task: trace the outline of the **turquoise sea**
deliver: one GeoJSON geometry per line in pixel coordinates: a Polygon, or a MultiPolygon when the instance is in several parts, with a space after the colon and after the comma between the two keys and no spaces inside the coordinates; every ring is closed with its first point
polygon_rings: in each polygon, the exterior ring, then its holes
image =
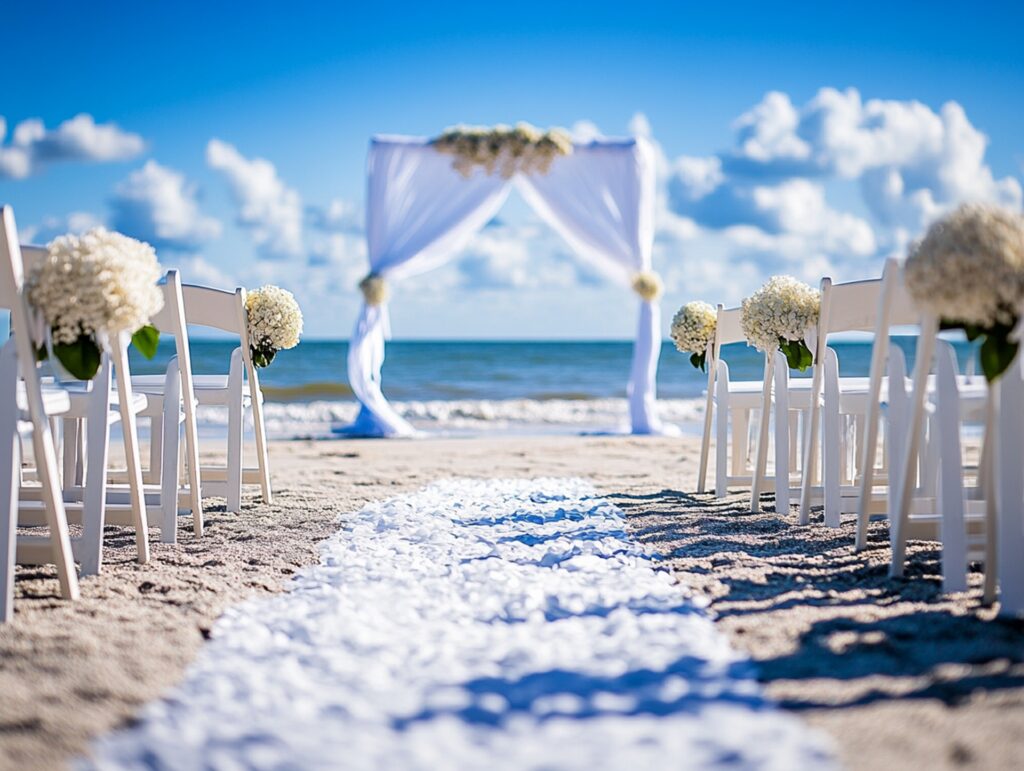
{"type": "MultiPolygon", "coordinates": [[[[383,374],[385,395],[419,428],[449,433],[612,430],[620,425],[626,415],[625,392],[633,346],[628,341],[394,341],[389,343],[383,374]]],[[[350,421],[357,410],[346,377],[347,342],[309,339],[292,350],[280,352],[272,365],[261,372],[270,429],[277,436],[329,436],[331,427],[350,421]]],[[[699,420],[706,375],[691,367],[687,358],[668,341],[663,346],[658,378],[658,393],[664,419],[691,426],[699,420]]],[[[196,373],[225,372],[233,345],[223,340],[193,340],[192,353],[196,373]]],[[[764,359],[757,351],[742,344],[727,347],[726,354],[734,379],[760,379],[764,359]]],[[[843,375],[867,375],[870,357],[870,341],[834,342],[843,375]]],[[[147,361],[133,354],[133,373],[161,372],[174,349],[169,341],[162,341],[156,360],[147,361]]],[[[913,337],[897,337],[896,341],[913,361],[913,337]]],[[[222,423],[226,416],[210,410],[202,417],[212,426],[222,423]]],[[[964,368],[973,350],[965,343],[956,343],[964,368]]]]}

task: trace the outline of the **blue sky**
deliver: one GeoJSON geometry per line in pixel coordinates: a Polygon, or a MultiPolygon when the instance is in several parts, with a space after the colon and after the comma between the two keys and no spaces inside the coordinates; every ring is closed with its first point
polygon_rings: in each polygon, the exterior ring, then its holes
{"type": "MultiPolygon", "coordinates": [[[[311,335],[346,337],[358,305],[354,283],[366,269],[360,227],[366,142],[373,132],[433,134],[454,123],[529,122],[611,134],[646,132],[661,148],[661,196],[656,264],[668,284],[666,309],[690,299],[735,302],[774,272],[790,272],[812,281],[826,271],[840,280],[875,274],[884,255],[900,252],[928,221],[962,199],[990,199],[1019,209],[1024,165],[1024,59],[1020,54],[1021,4],[819,3],[698,5],[680,3],[392,4],[379,8],[299,2],[238,3],[21,3],[5,10],[5,79],[1,94],[0,199],[14,205],[21,228],[38,240],[98,222],[157,241],[162,260],[200,281],[253,284],[271,281],[294,289],[304,306],[311,335]]],[[[396,288],[392,314],[397,337],[631,337],[635,310],[627,291],[597,281],[522,205],[514,203],[449,267],[396,288]]]]}

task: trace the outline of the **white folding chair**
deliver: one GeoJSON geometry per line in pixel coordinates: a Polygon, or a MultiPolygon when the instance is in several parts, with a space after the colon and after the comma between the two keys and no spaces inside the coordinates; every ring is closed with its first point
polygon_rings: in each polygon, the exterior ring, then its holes
{"type": "MultiPolygon", "coordinates": [[[[138,415],[151,421],[149,470],[143,475],[147,485],[160,485],[163,495],[170,495],[170,480],[177,482],[179,463],[177,436],[182,422],[185,429],[184,466],[187,477],[185,487],[179,491],[179,505],[183,504],[193,513],[193,528],[196,536],[202,536],[204,527],[201,486],[199,479],[200,462],[196,416],[196,400],[180,273],[173,270],[167,273],[161,285],[164,296],[164,308],[150,321],[160,332],[174,337],[176,353],[164,376],[132,376],[133,391],[145,394],[148,400],[147,408],[138,415]]],[[[160,533],[164,542],[176,542],[176,528],[168,528],[160,533]]]]}
{"type": "MultiPolygon", "coordinates": [[[[725,309],[719,305],[712,360],[709,365],[713,373],[709,373],[709,403],[713,401],[715,434],[716,470],[716,497],[726,497],[730,485],[751,486],[756,472],[750,461],[750,440],[751,418],[763,405],[764,381],[731,381],[729,367],[723,356],[723,346],[746,341],[741,325],[741,308],[725,309]]],[[[705,417],[705,435],[702,448],[710,443],[712,409],[707,409],[705,417]]],[[[709,453],[702,449],[700,476],[705,476],[709,453]]]]}
{"type": "MultiPolygon", "coordinates": [[[[877,443],[877,423],[871,425],[875,433],[868,434],[869,416],[876,415],[878,400],[884,397],[886,382],[881,373],[888,347],[889,322],[881,323],[879,309],[885,285],[885,277],[879,279],[833,284],[828,277],[821,281],[821,309],[814,348],[816,352],[811,387],[815,396],[803,436],[805,461],[800,484],[800,522],[805,525],[809,520],[811,505],[823,503],[825,525],[839,528],[842,514],[856,512],[864,469],[862,448],[868,441],[877,443]],[[874,332],[872,368],[867,377],[840,377],[838,355],[828,346],[829,336],[848,332],[874,332]]],[[[902,316],[891,323],[914,322],[902,316]]]]}
{"type": "Polygon", "coordinates": [[[891,576],[903,575],[907,542],[912,539],[934,540],[942,542],[943,587],[948,593],[967,589],[966,572],[969,560],[985,563],[984,599],[990,603],[995,597],[997,537],[993,455],[996,418],[990,391],[983,382],[969,382],[958,375],[955,352],[949,343],[937,339],[938,323],[927,317],[922,325],[912,390],[899,414],[899,423],[891,432],[906,431],[893,450],[898,474],[890,483],[890,512],[895,511],[890,527],[892,549],[891,576]],[[966,465],[961,440],[962,424],[971,419],[984,421],[985,429],[981,458],[976,467],[966,465]],[[934,377],[928,376],[932,355],[922,361],[921,357],[932,350],[937,370],[934,377]],[[968,478],[973,473],[973,486],[968,478]]]}
{"type": "Polygon", "coordinates": [[[227,511],[238,512],[241,507],[241,488],[243,484],[260,484],[263,502],[272,503],[272,495],[263,407],[263,397],[256,368],[251,359],[244,288],[229,291],[186,284],[182,288],[187,325],[207,327],[238,335],[240,344],[232,353],[227,375],[193,375],[195,396],[199,405],[226,406],[228,410],[227,466],[200,465],[200,482],[204,496],[216,495],[225,497],[227,511]],[[256,467],[245,467],[243,455],[243,417],[245,408],[251,409],[254,428],[257,459],[256,467]]]}
{"type": "MultiPolygon", "coordinates": [[[[101,340],[101,368],[93,381],[62,383],[71,397],[71,409],[62,416],[63,440],[64,495],[70,522],[82,524],[89,537],[75,544],[76,556],[80,559],[82,576],[98,573],[102,566],[102,530],[108,524],[134,528],[138,563],[145,564],[150,558],[149,530],[150,514],[159,523],[164,540],[173,535],[176,526],[177,504],[176,495],[169,492],[177,489],[177,466],[172,480],[167,478],[168,495],[160,486],[147,490],[143,476],[136,418],[150,406],[148,396],[133,391],[127,351],[130,341],[127,333],[101,340]],[[120,424],[126,464],[125,470],[108,470],[110,432],[115,424],[120,424]]],[[[46,257],[45,247],[21,246],[27,268],[46,257]]],[[[176,362],[172,362],[174,381],[178,378],[176,362]]],[[[177,457],[177,446],[174,442],[172,457],[177,457]]],[[[176,442],[176,432],[167,441],[176,442]]]]}
{"type": "Polygon", "coordinates": [[[57,391],[43,392],[35,355],[37,341],[33,340],[31,315],[24,293],[24,275],[15,220],[11,207],[4,206],[0,211],[0,305],[11,311],[12,338],[0,352],[0,506],[0,624],[13,618],[14,570],[16,563],[55,564],[62,597],[73,600],[80,596],[68,523],[60,487],[56,456],[49,418],[66,410],[70,401],[66,394],[57,391]],[[21,469],[21,437],[31,435],[40,488],[40,501],[48,534],[44,536],[19,536],[21,469]]]}

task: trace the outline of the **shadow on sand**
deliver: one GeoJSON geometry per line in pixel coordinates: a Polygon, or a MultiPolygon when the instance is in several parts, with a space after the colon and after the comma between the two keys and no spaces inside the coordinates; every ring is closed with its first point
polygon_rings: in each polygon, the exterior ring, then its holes
{"type": "Polygon", "coordinates": [[[607,497],[627,513],[630,535],[659,560],[681,574],[685,582],[709,595],[720,626],[757,660],[761,681],[779,684],[778,700],[790,709],[840,708],[898,699],[936,699],[952,706],[977,693],[1024,687],[1024,622],[1000,619],[981,603],[981,572],[971,572],[968,593],[943,595],[939,544],[912,541],[904,579],[888,577],[889,546],[887,522],[872,523],[867,550],[853,552],[854,526],[850,520],[837,529],[825,528],[818,513],[809,526],[798,526],[795,513],[777,515],[770,496],[765,498],[765,512],[751,513],[747,496],[733,495],[723,499],[666,489],[649,495],[612,494],[607,497]]]}

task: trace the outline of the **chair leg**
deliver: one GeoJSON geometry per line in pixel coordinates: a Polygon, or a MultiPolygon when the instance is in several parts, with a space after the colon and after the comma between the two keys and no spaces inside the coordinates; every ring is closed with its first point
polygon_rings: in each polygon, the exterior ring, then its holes
{"type": "MultiPolygon", "coordinates": [[[[165,413],[163,419],[165,423],[162,438],[162,461],[160,474],[162,518],[161,525],[161,541],[165,543],[177,543],[178,494],[179,482],[178,472],[179,468],[178,457],[180,449],[180,441],[181,431],[176,419],[177,415],[170,415],[165,413]]],[[[172,404],[174,413],[177,413],[177,400],[172,404]]]]}
{"type": "Polygon", "coordinates": [[[771,414],[772,396],[772,382],[774,361],[771,356],[766,355],[765,362],[761,409],[752,482],[750,508],[752,512],[760,512],[760,496],[766,476],[766,469],[768,449],[768,433],[771,414]]]}
{"type": "Polygon", "coordinates": [[[241,487],[243,460],[242,456],[243,432],[242,414],[243,416],[242,395],[234,393],[228,411],[227,479],[226,507],[229,512],[238,513],[241,508],[241,487]]]}
{"type": "Polygon", "coordinates": [[[163,439],[164,423],[162,415],[161,418],[154,417],[150,418],[150,450],[149,467],[144,474],[144,483],[149,484],[155,484],[159,482],[161,477],[159,476],[163,463],[163,451],[165,443],[163,439]]]}
{"type": "Polygon", "coordinates": [[[783,354],[777,352],[774,371],[775,399],[775,422],[774,426],[775,444],[775,485],[776,513],[788,516],[790,508],[790,468],[791,456],[789,443],[791,426],[789,404],[788,364],[783,354]]]}
{"type": "Polygon", "coordinates": [[[0,432],[0,506],[5,507],[0,512],[0,623],[10,622],[13,618],[14,586],[14,573],[16,557],[17,523],[19,505],[20,459],[20,443],[16,428],[16,416],[13,410],[5,410],[14,420],[3,420],[0,432]]]}
{"type": "Polygon", "coordinates": [[[128,475],[128,481],[134,524],[136,530],[137,560],[141,565],[149,562],[148,515],[145,504],[143,478],[141,468],[136,418],[132,405],[133,392],[131,388],[127,354],[125,348],[125,341],[117,339],[111,341],[120,406],[121,421],[128,475]]]}
{"type": "Polygon", "coordinates": [[[989,550],[995,558],[995,565],[986,565],[986,577],[991,571],[993,582],[998,574],[1001,605],[999,615],[1016,616],[1024,613],[1024,521],[1024,478],[1021,470],[1024,453],[1024,413],[1024,382],[1021,377],[1019,353],[1018,359],[1000,378],[995,388],[999,415],[997,431],[998,443],[993,454],[995,462],[990,465],[990,471],[994,470],[996,484],[992,485],[998,505],[998,520],[989,519],[989,542],[996,541],[989,550]]]}
{"type": "Polygon", "coordinates": [[[729,409],[727,377],[724,377],[720,371],[716,378],[716,417],[716,468],[715,491],[716,498],[723,498],[727,495],[729,463],[728,446],[729,439],[728,434],[729,409]]]}
{"type": "Polygon", "coordinates": [[[61,423],[61,437],[58,444],[62,461],[63,477],[63,488],[67,489],[75,486],[79,481],[77,477],[78,439],[79,423],[78,419],[63,419],[61,423]]]}
{"type": "Polygon", "coordinates": [[[940,535],[942,553],[943,590],[947,593],[967,591],[967,552],[962,459],[960,439],[960,410],[956,379],[956,365],[953,351],[944,345],[938,352],[937,383],[937,409],[933,420],[934,442],[938,449],[939,479],[926,481],[925,490],[937,489],[938,510],[940,514],[940,535]]]}
{"type": "Polygon", "coordinates": [[[37,425],[33,433],[33,442],[37,469],[41,485],[42,501],[46,514],[52,548],[52,559],[56,566],[62,597],[71,600],[79,599],[80,593],[77,574],[74,567],[72,546],[63,498],[58,482],[58,467],[55,450],[49,428],[44,421],[41,427],[37,425]]]}
{"type": "Polygon", "coordinates": [[[837,528],[841,526],[841,498],[842,466],[844,456],[839,407],[838,364],[835,352],[831,349],[827,349],[825,354],[824,371],[824,397],[821,409],[823,438],[822,455],[822,479],[824,490],[824,519],[826,527],[837,528]]]}
{"type": "Polygon", "coordinates": [[[93,389],[89,399],[88,418],[85,424],[89,456],[85,471],[86,475],[83,502],[83,533],[76,550],[83,576],[98,574],[102,567],[102,542],[104,529],[107,491],[107,473],[110,433],[109,413],[110,409],[111,365],[109,356],[104,356],[101,368],[93,383],[93,389]]]}
{"type": "MultiPolygon", "coordinates": [[[[179,472],[188,482],[193,521],[193,530],[196,537],[202,537],[205,526],[205,520],[202,499],[200,460],[197,433],[197,429],[194,418],[190,411],[186,409],[185,436],[185,451],[182,455],[183,464],[179,464],[179,472]]],[[[191,398],[191,394],[186,394],[186,398],[191,398]]]]}
{"type": "MultiPolygon", "coordinates": [[[[251,401],[253,417],[257,459],[260,476],[262,499],[265,504],[271,504],[273,500],[269,468],[269,456],[266,435],[266,431],[262,405],[258,397],[261,395],[257,387],[251,387],[251,401]]],[[[253,381],[249,380],[251,386],[253,381]]]]}
{"type": "Polygon", "coordinates": [[[703,422],[702,440],[699,464],[697,492],[702,495],[706,490],[707,472],[713,423],[715,364],[712,347],[710,345],[706,354],[707,370],[707,385],[705,401],[705,412],[703,422]]]}
{"type": "Polygon", "coordinates": [[[890,566],[890,577],[898,578],[903,576],[907,542],[906,527],[910,514],[915,487],[915,471],[918,461],[925,428],[925,403],[928,375],[933,358],[938,329],[938,319],[925,317],[922,322],[917,345],[912,400],[907,406],[907,433],[895,471],[899,476],[898,495],[894,507],[890,508],[890,524],[892,548],[892,560],[890,566]]]}

